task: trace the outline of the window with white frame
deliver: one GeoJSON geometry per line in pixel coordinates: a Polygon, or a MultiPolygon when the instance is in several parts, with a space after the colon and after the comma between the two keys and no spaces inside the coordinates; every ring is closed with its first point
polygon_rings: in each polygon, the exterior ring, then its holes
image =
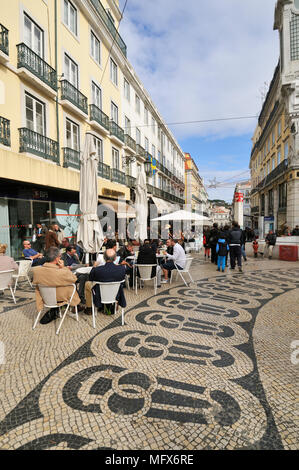
{"type": "Polygon", "coordinates": [[[140,145],[141,141],[141,134],[139,129],[137,127],[136,130],[136,144],[140,145]]]}
{"type": "Polygon", "coordinates": [[[99,64],[101,63],[101,49],[100,42],[94,33],[91,30],[91,55],[95,61],[99,64]]]}
{"type": "Polygon", "coordinates": [[[280,163],[281,157],[281,152],[280,148],[278,148],[277,153],[277,165],[281,164],[280,163]]]}
{"type": "Polygon", "coordinates": [[[119,170],[119,151],[113,147],[112,148],[112,167],[115,169],[119,170]]]}
{"type": "Polygon", "coordinates": [[[26,127],[29,129],[41,135],[45,135],[45,104],[31,95],[25,92],[25,105],[26,127]]]}
{"type": "Polygon", "coordinates": [[[102,93],[100,88],[92,81],[92,104],[96,105],[99,109],[102,109],[102,93]]]}
{"type": "Polygon", "coordinates": [[[273,128],[272,135],[272,146],[274,146],[275,142],[275,131],[273,128]]]}
{"type": "Polygon", "coordinates": [[[64,23],[67,25],[71,32],[77,36],[77,10],[69,0],[64,0],[64,23]]]}
{"type": "Polygon", "coordinates": [[[129,102],[130,100],[130,85],[128,81],[124,78],[124,96],[129,102]]]}
{"type": "Polygon", "coordinates": [[[71,83],[74,87],[78,88],[78,66],[66,53],[64,56],[64,78],[71,83]]]}
{"type": "Polygon", "coordinates": [[[69,148],[74,150],[79,151],[80,147],[79,138],[79,126],[75,123],[74,122],[67,118],[66,121],[66,146],[69,148]]]}
{"type": "Polygon", "coordinates": [[[149,149],[149,141],[147,137],[145,137],[145,149],[148,153],[149,149]]]}
{"type": "Polygon", "coordinates": [[[24,13],[24,43],[33,51],[38,55],[43,58],[44,56],[44,32],[28,15],[24,13]]]}
{"type": "Polygon", "coordinates": [[[124,126],[125,134],[127,134],[131,136],[131,121],[126,115],[125,117],[125,124],[124,126]]]}
{"type": "Polygon", "coordinates": [[[111,57],[110,59],[110,78],[113,83],[117,86],[118,84],[118,69],[117,65],[111,57]]]}
{"type": "Polygon", "coordinates": [[[140,99],[138,95],[136,93],[135,95],[135,111],[140,114],[140,99]]]}
{"type": "Polygon", "coordinates": [[[275,158],[273,155],[272,160],[272,172],[274,170],[275,166],[275,158]]]}
{"type": "Polygon", "coordinates": [[[149,115],[148,110],[145,106],[144,111],[144,121],[147,126],[148,124],[148,119],[149,115]]]}
{"type": "Polygon", "coordinates": [[[152,155],[155,159],[156,155],[156,150],[155,145],[152,144],[152,155]]]}
{"type": "Polygon", "coordinates": [[[284,157],[285,159],[288,158],[288,153],[289,149],[288,145],[288,141],[287,140],[284,144],[284,157]]]}
{"type": "Polygon", "coordinates": [[[118,107],[115,103],[111,101],[111,117],[112,121],[114,121],[117,125],[118,123],[118,107]]]}
{"type": "Polygon", "coordinates": [[[97,137],[94,136],[93,139],[96,151],[96,153],[99,159],[99,162],[103,162],[103,143],[101,139],[97,137]]]}

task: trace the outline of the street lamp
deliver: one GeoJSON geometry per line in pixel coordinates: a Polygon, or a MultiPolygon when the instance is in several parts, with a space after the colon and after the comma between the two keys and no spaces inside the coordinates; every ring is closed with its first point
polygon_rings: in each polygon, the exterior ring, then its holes
{"type": "Polygon", "coordinates": [[[139,154],[130,156],[127,155],[123,156],[123,164],[128,164],[136,162],[138,157],[143,158],[145,158],[145,161],[143,162],[144,166],[144,169],[147,176],[151,176],[152,173],[151,158],[150,154],[144,155],[137,155],[139,154]]]}

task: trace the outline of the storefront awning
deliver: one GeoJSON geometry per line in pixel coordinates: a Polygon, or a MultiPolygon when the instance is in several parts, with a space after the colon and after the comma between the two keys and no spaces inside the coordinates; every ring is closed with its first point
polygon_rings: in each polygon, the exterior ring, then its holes
{"type": "Polygon", "coordinates": [[[136,216],[136,212],[134,208],[124,201],[120,201],[106,198],[99,198],[98,200],[99,204],[105,205],[107,207],[111,210],[112,210],[116,213],[118,218],[135,218],[136,216]]]}
{"type": "Polygon", "coordinates": [[[158,213],[163,214],[166,212],[170,211],[169,210],[168,204],[162,199],[152,196],[152,200],[153,200],[155,205],[156,205],[158,212],[158,213]]]}

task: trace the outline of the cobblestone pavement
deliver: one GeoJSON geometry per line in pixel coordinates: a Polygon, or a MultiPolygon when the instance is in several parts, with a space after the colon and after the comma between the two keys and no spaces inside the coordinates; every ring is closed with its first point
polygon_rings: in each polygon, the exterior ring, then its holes
{"type": "Polygon", "coordinates": [[[59,336],[55,335],[56,322],[32,328],[36,312],[32,290],[24,282],[17,292],[17,306],[10,301],[8,290],[0,299],[0,340],[4,343],[5,361],[0,367],[0,449],[158,449],[162,450],[229,449],[298,449],[298,409],[295,404],[298,381],[298,371],[294,341],[298,340],[299,263],[249,259],[242,274],[235,271],[219,273],[214,265],[203,260],[201,255],[194,255],[192,275],[195,282],[186,287],[180,279],[170,285],[163,285],[155,297],[150,285],[139,291],[138,296],[132,291],[126,293],[128,304],[125,317],[125,325],[121,326],[120,317],[97,315],[97,330],[92,329],[91,317],[80,314],[79,324],[70,317],[66,318],[59,336]]]}

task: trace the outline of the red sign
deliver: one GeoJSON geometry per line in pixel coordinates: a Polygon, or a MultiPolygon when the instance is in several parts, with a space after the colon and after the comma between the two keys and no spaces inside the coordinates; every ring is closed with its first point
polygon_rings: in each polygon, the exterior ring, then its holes
{"type": "Polygon", "coordinates": [[[243,202],[243,193],[241,192],[236,192],[235,195],[235,202],[243,202]]]}

